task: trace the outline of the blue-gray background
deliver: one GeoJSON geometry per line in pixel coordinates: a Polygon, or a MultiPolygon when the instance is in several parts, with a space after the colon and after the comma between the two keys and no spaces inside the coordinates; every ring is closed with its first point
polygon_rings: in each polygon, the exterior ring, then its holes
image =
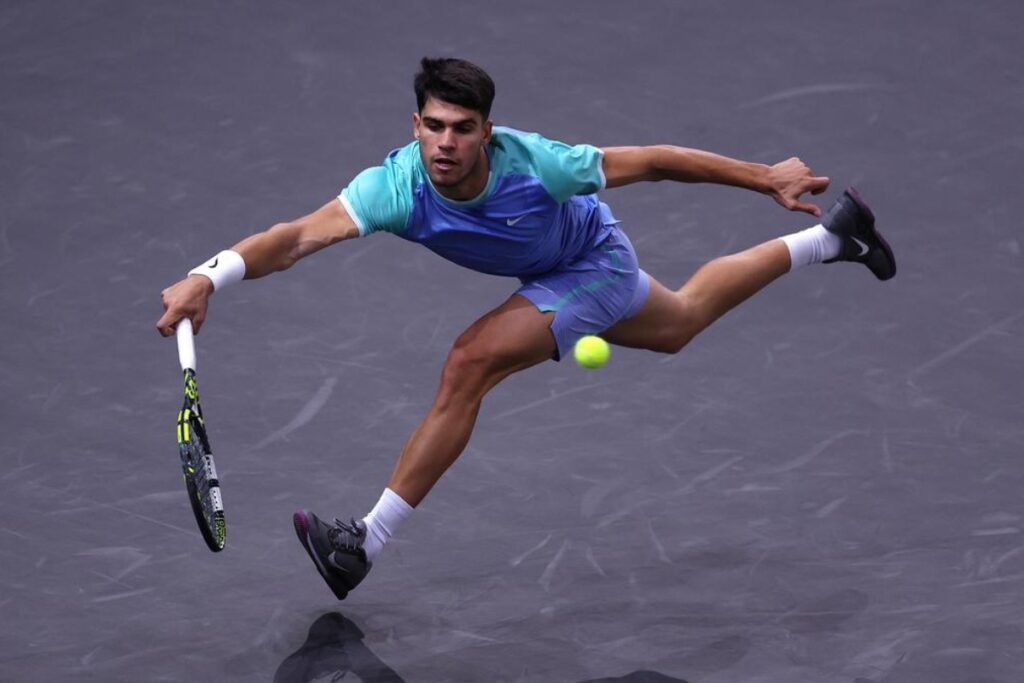
{"type": "MultiPolygon", "coordinates": [[[[1024,325],[1020,216],[1024,210],[1024,56],[1018,36],[1024,10],[1014,2],[704,2],[307,3],[5,2],[0,8],[0,416],[0,680],[329,680],[344,673],[367,680],[579,681],[588,679],[726,681],[1008,682],[1024,679],[1022,488],[1024,325]],[[155,334],[160,291],[201,260],[252,232],[315,209],[411,135],[412,75],[422,55],[458,55],[479,62],[499,84],[494,120],[559,139],[603,145],[675,143],[768,163],[796,154],[835,183],[821,204],[855,183],[872,204],[899,258],[899,276],[885,285],[851,266],[813,267],[778,282],[671,358],[621,349],[600,373],[552,362],[508,380],[488,398],[467,453],[402,529],[364,585],[336,604],[294,539],[289,516],[297,506],[339,516],[363,514],[379,496],[400,447],[429,404],[448,345],[458,332],[507,296],[516,283],[466,272],[398,239],[379,236],[329,249],[289,272],[217,293],[199,347],[200,380],[229,512],[229,548],[214,556],[200,542],[181,484],[172,432],[181,389],[173,343],[155,334]]],[[[701,262],[809,224],[763,197],[728,188],[658,184],[605,192],[650,273],[677,287],[701,262]]]]}

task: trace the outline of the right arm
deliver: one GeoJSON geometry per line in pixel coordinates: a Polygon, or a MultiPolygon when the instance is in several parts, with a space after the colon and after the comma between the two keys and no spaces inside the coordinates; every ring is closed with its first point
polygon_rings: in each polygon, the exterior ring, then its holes
{"type": "MultiPolygon", "coordinates": [[[[243,239],[231,248],[241,256],[245,264],[245,279],[254,279],[289,268],[302,258],[333,244],[359,235],[358,227],[336,198],[314,212],[291,222],[276,224],[267,230],[243,239]]],[[[212,281],[204,275],[191,275],[162,291],[164,313],[155,325],[162,336],[171,336],[178,322],[187,317],[191,319],[197,333],[206,317],[208,299],[214,290],[212,281]]]]}

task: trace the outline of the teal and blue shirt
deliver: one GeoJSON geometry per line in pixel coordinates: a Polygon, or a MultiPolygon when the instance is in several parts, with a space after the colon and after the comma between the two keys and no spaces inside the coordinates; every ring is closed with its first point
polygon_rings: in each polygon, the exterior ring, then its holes
{"type": "Polygon", "coordinates": [[[549,272],[590,252],[610,234],[616,222],[607,206],[597,200],[596,193],[604,187],[601,149],[590,145],[570,145],[546,139],[539,135],[496,126],[486,150],[491,174],[482,193],[472,200],[456,201],[443,197],[433,186],[422,163],[418,141],[391,152],[381,165],[361,172],[341,193],[339,198],[363,235],[387,231],[425,246],[448,260],[477,271],[502,276],[529,277],[549,272]]]}

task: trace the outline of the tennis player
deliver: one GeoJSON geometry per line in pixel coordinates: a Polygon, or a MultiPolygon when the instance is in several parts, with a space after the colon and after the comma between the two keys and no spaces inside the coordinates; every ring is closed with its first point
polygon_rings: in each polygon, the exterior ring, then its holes
{"type": "Polygon", "coordinates": [[[766,166],[676,146],[614,147],[572,146],[493,124],[489,117],[495,91],[493,81],[480,67],[460,59],[423,59],[414,83],[418,111],[412,115],[415,141],[388,154],[381,165],[360,172],[338,196],[311,214],[251,236],[219,254],[161,293],[165,312],[155,325],[162,335],[171,336],[178,321],[188,316],[198,331],[203,324],[210,295],[228,284],[277,272],[334,243],[386,232],[421,244],[450,261],[483,273],[519,278],[520,286],[509,298],[475,322],[456,339],[448,355],[432,406],[406,443],[378,503],[361,519],[327,522],[302,509],[293,518],[298,538],[339,600],[362,581],[391,537],[466,447],[484,395],[508,375],[548,360],[565,358],[579,337],[597,333],[613,344],[674,354],[714,321],[782,275],[811,264],[845,261],[863,264],[881,281],[895,276],[893,252],[875,229],[873,213],[853,189],[846,190],[825,214],[803,195],[824,193],[831,181],[815,174],[797,157],[766,166]],[[609,207],[598,199],[599,191],[645,181],[727,184],[765,194],[787,209],[805,212],[819,218],[817,225],[705,263],[680,289],[668,289],[639,267],[634,249],[609,207]]]}

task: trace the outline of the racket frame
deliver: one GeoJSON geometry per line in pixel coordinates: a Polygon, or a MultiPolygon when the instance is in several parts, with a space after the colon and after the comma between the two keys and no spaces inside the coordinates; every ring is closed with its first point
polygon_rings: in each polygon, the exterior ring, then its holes
{"type": "Polygon", "coordinates": [[[184,403],[178,414],[176,432],[184,479],[193,513],[205,542],[211,551],[218,552],[224,549],[226,542],[226,522],[219,480],[201,409],[196,378],[196,355],[191,320],[185,318],[177,324],[176,335],[180,362],[184,379],[184,403]]]}

